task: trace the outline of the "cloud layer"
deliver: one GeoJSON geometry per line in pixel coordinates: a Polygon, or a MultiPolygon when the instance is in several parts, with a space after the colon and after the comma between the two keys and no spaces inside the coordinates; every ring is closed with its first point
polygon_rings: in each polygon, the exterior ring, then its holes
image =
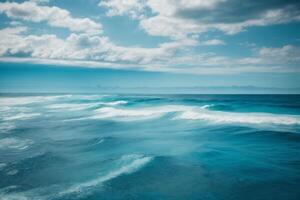
{"type": "Polygon", "coordinates": [[[9,18],[13,19],[29,21],[34,22],[47,22],[51,26],[56,27],[67,28],[71,31],[79,32],[83,32],[93,34],[97,34],[101,33],[102,29],[102,25],[93,21],[88,18],[76,18],[72,17],[70,13],[66,10],[56,7],[42,6],[32,1],[26,1],[28,2],[20,3],[10,2],[0,3],[0,13],[5,13],[9,18]]]}
{"type": "Polygon", "coordinates": [[[228,42],[218,38],[204,38],[203,34],[214,31],[230,35],[245,31],[252,26],[266,26],[276,24],[282,24],[300,21],[300,2],[293,0],[282,1],[276,0],[266,0],[257,2],[246,0],[242,2],[237,0],[155,0],[104,0],[95,5],[103,9],[105,17],[110,18],[121,16],[137,22],[140,29],[150,36],[162,36],[168,39],[155,47],[149,48],[141,46],[122,46],[111,41],[109,35],[104,35],[105,31],[100,19],[95,21],[90,18],[75,17],[68,10],[54,6],[50,6],[47,1],[25,1],[21,3],[11,2],[0,3],[0,12],[10,20],[10,25],[0,30],[0,60],[5,61],[44,62],[68,65],[77,64],[90,67],[100,67],[133,68],[142,70],[161,71],[167,71],[181,73],[196,73],[203,74],[261,72],[299,72],[300,52],[298,45],[288,44],[276,47],[260,46],[251,47],[249,56],[239,57],[232,57],[219,54],[209,50],[200,52],[195,49],[200,48],[204,49],[213,47],[228,46],[228,42]],[[62,38],[55,34],[31,34],[31,27],[22,24],[26,22],[37,24],[46,23],[50,29],[54,27],[68,30],[68,37],[62,38]]]}

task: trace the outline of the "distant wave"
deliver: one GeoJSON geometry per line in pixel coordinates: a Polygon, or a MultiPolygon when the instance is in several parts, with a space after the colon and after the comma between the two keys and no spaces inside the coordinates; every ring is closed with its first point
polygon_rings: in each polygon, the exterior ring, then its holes
{"type": "Polygon", "coordinates": [[[101,184],[107,181],[117,177],[124,174],[129,174],[134,172],[138,170],[144,166],[152,160],[153,158],[148,156],[138,155],[132,154],[130,155],[122,156],[115,164],[114,169],[110,170],[108,173],[96,178],[96,179],[92,180],[82,183],[80,183],[72,187],[61,193],[61,195],[65,195],[75,193],[81,193],[83,190],[88,189],[101,184]]]}
{"type": "Polygon", "coordinates": [[[17,113],[19,114],[9,115],[11,116],[6,116],[2,117],[2,120],[6,121],[19,120],[33,119],[32,118],[42,115],[39,113],[17,113]]]}
{"type": "Polygon", "coordinates": [[[52,109],[58,111],[68,110],[73,111],[82,110],[94,107],[98,105],[98,103],[89,103],[73,104],[67,104],[63,103],[61,104],[54,104],[47,106],[47,108],[52,109]]]}
{"type": "Polygon", "coordinates": [[[0,106],[13,106],[24,105],[28,104],[45,102],[57,100],[62,99],[71,99],[88,100],[92,100],[103,99],[101,98],[109,96],[107,95],[75,95],[67,94],[66,95],[62,95],[42,96],[26,96],[6,97],[0,97],[0,106]]]}
{"type": "Polygon", "coordinates": [[[26,139],[22,139],[16,138],[10,137],[12,138],[8,138],[0,139],[0,149],[2,150],[11,149],[20,150],[24,150],[31,146],[34,142],[32,140],[26,139]]]}
{"type": "Polygon", "coordinates": [[[36,103],[42,102],[55,100],[61,98],[71,97],[73,95],[59,95],[55,96],[29,96],[23,97],[25,96],[19,97],[1,97],[0,100],[0,105],[3,106],[10,106],[23,105],[27,104],[36,103]]]}
{"type": "Polygon", "coordinates": [[[216,123],[234,123],[257,124],[278,124],[285,125],[300,124],[300,117],[298,116],[278,114],[262,113],[238,113],[230,112],[214,111],[206,109],[211,105],[205,105],[201,107],[192,106],[172,105],[162,106],[142,108],[130,109],[124,109],[109,107],[105,107],[95,110],[96,114],[91,118],[96,119],[102,119],[109,118],[117,120],[130,121],[154,118],[160,117],[168,113],[175,112],[177,115],[172,119],[198,120],[211,122],[216,123]]]}
{"type": "Polygon", "coordinates": [[[119,100],[119,101],[106,102],[102,102],[99,104],[104,105],[110,106],[121,105],[129,103],[128,102],[123,100],[119,100]]]}
{"type": "Polygon", "coordinates": [[[105,107],[95,110],[96,114],[91,118],[95,119],[112,118],[119,120],[129,120],[127,121],[134,120],[140,120],[144,119],[160,117],[165,114],[171,112],[185,111],[188,107],[186,106],[180,106],[170,105],[168,106],[162,106],[145,108],[129,109],[124,109],[109,107],[105,107]]]}
{"type": "Polygon", "coordinates": [[[181,113],[177,115],[174,119],[199,120],[206,121],[207,121],[215,123],[233,123],[256,124],[276,124],[287,125],[300,124],[300,117],[298,116],[284,115],[277,114],[259,113],[237,113],[229,112],[213,111],[201,110],[203,111],[192,110],[188,110],[186,111],[181,113]]]}
{"type": "MultiPolygon", "coordinates": [[[[127,109],[110,107],[105,107],[94,110],[96,114],[91,118],[97,119],[112,118],[112,119],[130,121],[141,120],[145,119],[161,117],[162,115],[173,112],[181,112],[188,111],[194,108],[194,107],[179,105],[167,105],[165,106],[147,107],[131,109],[127,109]]],[[[210,105],[206,105],[204,106],[208,106],[210,105]]]]}
{"type": "Polygon", "coordinates": [[[106,102],[88,103],[70,103],[52,104],[47,106],[48,109],[52,109],[56,111],[62,111],[66,110],[75,111],[87,109],[102,105],[109,106],[113,106],[127,104],[127,102],[125,101],[113,101],[111,102],[106,102]]]}
{"type": "Polygon", "coordinates": [[[103,97],[107,97],[111,95],[79,95],[73,94],[75,95],[69,95],[74,99],[78,99],[93,100],[102,99],[103,97]]]}

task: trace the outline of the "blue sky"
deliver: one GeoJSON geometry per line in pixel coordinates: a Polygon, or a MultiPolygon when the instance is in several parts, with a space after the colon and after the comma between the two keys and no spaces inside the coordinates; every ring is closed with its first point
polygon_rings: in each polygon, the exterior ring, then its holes
{"type": "Polygon", "coordinates": [[[296,0],[266,0],[258,1],[242,0],[120,0],[32,0],[6,1],[0,0],[0,91],[42,91],[41,87],[50,91],[61,90],[91,91],[100,86],[107,87],[211,87],[251,86],[260,87],[293,88],[300,88],[300,2],[296,0]]]}

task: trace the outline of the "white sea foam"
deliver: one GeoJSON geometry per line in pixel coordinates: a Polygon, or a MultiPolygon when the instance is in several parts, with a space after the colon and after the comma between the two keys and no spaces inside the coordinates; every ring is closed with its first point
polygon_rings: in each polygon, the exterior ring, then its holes
{"type": "Polygon", "coordinates": [[[130,121],[161,117],[165,114],[173,112],[177,114],[173,119],[197,120],[201,121],[205,121],[215,123],[233,123],[256,124],[276,124],[287,125],[300,124],[300,116],[292,115],[281,114],[261,113],[239,113],[218,111],[214,111],[207,109],[211,105],[206,105],[199,107],[193,106],[171,105],[166,106],[162,106],[141,108],[129,109],[125,109],[110,107],[105,107],[95,110],[95,115],[90,118],[97,119],[101,119],[110,118],[115,120],[119,120],[130,121]]]}
{"type": "Polygon", "coordinates": [[[128,109],[124,109],[109,107],[105,107],[95,110],[96,114],[92,117],[91,118],[95,119],[114,118],[112,119],[123,120],[139,120],[153,118],[160,117],[165,114],[167,113],[174,112],[184,111],[189,108],[186,106],[168,105],[170,106],[162,106],[146,108],[128,109]]]}
{"type": "Polygon", "coordinates": [[[8,116],[6,116],[2,117],[2,120],[6,121],[21,120],[25,120],[34,118],[41,115],[40,113],[18,113],[8,116]]]}
{"type": "Polygon", "coordinates": [[[14,122],[2,122],[4,123],[0,123],[0,133],[4,133],[8,132],[13,129],[16,128],[16,124],[15,126],[14,122]]]}
{"type": "Polygon", "coordinates": [[[11,194],[1,194],[0,192],[1,199],[4,200],[28,200],[31,198],[26,198],[28,197],[22,195],[22,194],[15,193],[11,194]]]}
{"type": "Polygon", "coordinates": [[[187,110],[177,115],[174,119],[198,120],[206,121],[216,123],[233,123],[256,124],[278,124],[285,125],[300,124],[300,117],[298,116],[284,115],[279,114],[261,113],[243,113],[223,112],[219,111],[199,110],[187,110]]]}
{"type": "Polygon", "coordinates": [[[19,171],[16,169],[14,169],[9,171],[8,170],[7,175],[13,176],[17,174],[18,174],[19,171]]]}
{"type": "Polygon", "coordinates": [[[104,142],[104,139],[100,139],[96,144],[100,144],[104,142]]]}
{"type": "Polygon", "coordinates": [[[87,109],[102,105],[111,106],[113,106],[125,104],[128,102],[124,101],[113,101],[111,102],[106,102],[88,103],[66,103],[56,104],[48,105],[47,108],[52,109],[56,111],[63,111],[65,110],[74,111],[87,109]]]}
{"type": "Polygon", "coordinates": [[[37,103],[42,102],[55,100],[61,98],[67,98],[72,96],[70,95],[60,95],[56,96],[29,96],[23,97],[1,97],[0,100],[0,106],[9,106],[24,105],[33,103],[37,103]]]}
{"type": "Polygon", "coordinates": [[[199,108],[203,109],[206,109],[213,106],[214,105],[204,105],[199,108]]]}
{"type": "Polygon", "coordinates": [[[110,106],[121,105],[129,103],[128,102],[123,100],[119,100],[119,101],[106,102],[102,102],[98,104],[110,106]]]}
{"type": "Polygon", "coordinates": [[[34,143],[32,140],[27,139],[11,138],[5,138],[0,140],[0,149],[9,149],[24,150],[28,148],[29,147],[34,143]]]}
{"type": "Polygon", "coordinates": [[[10,110],[12,108],[8,106],[1,106],[0,108],[0,112],[6,112],[10,110]]]}
{"type": "Polygon", "coordinates": [[[81,104],[54,104],[47,106],[47,108],[56,110],[57,111],[61,111],[68,110],[73,111],[82,110],[94,107],[98,105],[98,103],[83,103],[81,104]]]}
{"type": "Polygon", "coordinates": [[[122,157],[121,158],[121,159],[117,161],[113,167],[113,169],[109,171],[105,174],[100,176],[93,180],[88,181],[74,186],[63,192],[60,194],[63,195],[73,193],[81,193],[83,190],[95,187],[96,186],[100,185],[105,182],[112,179],[124,174],[129,174],[134,172],[138,170],[144,166],[148,163],[154,158],[140,155],[127,155],[122,157]]]}

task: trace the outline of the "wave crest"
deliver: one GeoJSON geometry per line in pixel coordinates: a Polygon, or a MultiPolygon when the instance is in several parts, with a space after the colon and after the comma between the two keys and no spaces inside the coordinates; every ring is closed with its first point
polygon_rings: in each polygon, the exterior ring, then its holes
{"type": "Polygon", "coordinates": [[[170,105],[166,106],[161,106],[145,108],[128,109],[124,109],[109,107],[105,107],[95,110],[96,114],[90,118],[95,119],[103,119],[108,118],[116,120],[130,121],[147,119],[160,117],[168,113],[176,113],[176,116],[171,119],[177,120],[179,119],[190,120],[194,120],[205,121],[215,123],[232,123],[255,124],[266,124],[289,125],[295,125],[300,124],[300,117],[293,115],[276,114],[266,113],[240,113],[217,111],[209,110],[210,105],[205,105],[201,107],[190,106],[176,105],[170,105]]]}
{"type": "Polygon", "coordinates": [[[122,109],[110,107],[105,107],[95,110],[96,114],[91,118],[96,119],[113,118],[119,120],[123,120],[127,121],[134,120],[140,120],[159,117],[167,113],[173,112],[184,111],[189,107],[183,106],[176,106],[170,105],[168,106],[163,106],[146,108],[134,109],[122,109]]]}
{"type": "Polygon", "coordinates": [[[212,111],[204,110],[200,111],[192,110],[188,110],[177,115],[174,119],[198,120],[206,121],[216,123],[232,123],[255,124],[270,124],[287,125],[300,124],[300,119],[298,116],[282,115],[275,114],[259,113],[236,113],[230,112],[212,111]]]}
{"type": "Polygon", "coordinates": [[[115,164],[112,170],[111,170],[106,174],[99,177],[93,180],[78,184],[63,192],[62,195],[70,194],[75,193],[81,193],[83,190],[88,189],[101,184],[112,179],[124,174],[129,174],[134,172],[138,170],[144,166],[152,160],[153,158],[148,156],[138,155],[133,154],[129,155],[126,155],[121,157],[115,164]]]}

